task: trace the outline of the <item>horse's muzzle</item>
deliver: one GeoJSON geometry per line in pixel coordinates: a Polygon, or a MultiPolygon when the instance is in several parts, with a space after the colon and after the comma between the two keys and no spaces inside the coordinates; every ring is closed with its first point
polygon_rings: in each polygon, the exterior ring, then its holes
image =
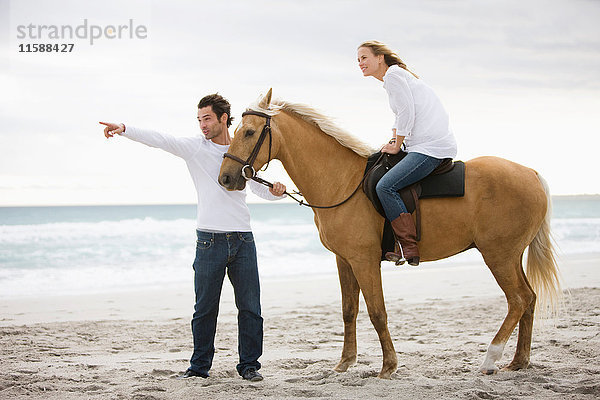
{"type": "Polygon", "coordinates": [[[240,190],[244,189],[246,184],[246,180],[242,178],[241,174],[232,174],[225,172],[220,175],[219,180],[219,184],[225,188],[230,191],[240,190]]]}

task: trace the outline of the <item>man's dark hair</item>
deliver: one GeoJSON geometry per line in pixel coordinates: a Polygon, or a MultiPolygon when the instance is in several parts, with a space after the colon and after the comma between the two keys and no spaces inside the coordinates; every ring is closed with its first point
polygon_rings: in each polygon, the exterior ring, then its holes
{"type": "Polygon", "coordinates": [[[209,95],[202,98],[198,104],[198,109],[205,108],[203,107],[211,106],[212,111],[216,114],[217,118],[220,120],[223,114],[226,113],[228,117],[227,122],[227,127],[231,126],[233,119],[231,116],[231,105],[227,100],[217,93],[209,95]]]}

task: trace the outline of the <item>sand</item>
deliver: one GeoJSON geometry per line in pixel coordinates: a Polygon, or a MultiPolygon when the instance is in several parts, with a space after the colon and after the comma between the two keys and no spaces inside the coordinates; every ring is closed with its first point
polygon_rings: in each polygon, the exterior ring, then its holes
{"type": "MultiPolygon", "coordinates": [[[[237,352],[237,325],[230,287],[225,285],[217,334],[215,359],[210,378],[174,379],[187,368],[191,349],[190,319],[193,302],[191,285],[150,290],[38,299],[5,299],[0,301],[0,399],[372,399],[600,399],[600,294],[598,258],[564,262],[563,274],[571,292],[558,317],[548,321],[534,332],[530,369],[514,372],[501,372],[490,377],[477,372],[488,345],[506,314],[506,302],[490,276],[484,276],[476,289],[460,285],[463,280],[425,268],[405,273],[385,268],[384,275],[389,325],[400,365],[390,381],[376,378],[381,366],[381,350],[363,303],[358,319],[358,363],[343,374],[332,371],[339,359],[343,342],[339,285],[334,275],[311,279],[263,282],[263,313],[265,320],[264,354],[262,358],[264,381],[256,383],[245,382],[236,374],[237,352]],[[423,285],[423,279],[437,273],[448,290],[423,285]]],[[[508,365],[514,353],[516,338],[513,333],[499,366],[508,365]]]]}

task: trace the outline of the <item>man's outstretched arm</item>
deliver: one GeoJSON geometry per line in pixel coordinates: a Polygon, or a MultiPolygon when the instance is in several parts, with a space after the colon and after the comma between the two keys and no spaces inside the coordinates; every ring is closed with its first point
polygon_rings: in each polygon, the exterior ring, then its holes
{"type": "Polygon", "coordinates": [[[197,138],[189,137],[178,137],[150,130],[142,129],[131,126],[126,127],[123,123],[98,122],[105,126],[104,131],[104,137],[111,138],[117,134],[149,146],[162,149],[186,160],[195,155],[199,149],[197,145],[197,138]]]}

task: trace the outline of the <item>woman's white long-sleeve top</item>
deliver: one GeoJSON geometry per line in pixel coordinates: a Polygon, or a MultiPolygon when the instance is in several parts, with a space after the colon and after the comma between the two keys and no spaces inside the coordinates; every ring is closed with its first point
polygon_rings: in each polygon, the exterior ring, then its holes
{"type": "Polygon", "coordinates": [[[404,69],[396,65],[391,65],[383,78],[383,86],[388,94],[390,107],[395,115],[395,121],[393,126],[396,130],[397,136],[405,136],[406,152],[416,152],[437,158],[454,158],[457,153],[457,146],[455,138],[449,124],[449,117],[440,100],[432,89],[423,82],[404,69]]]}

